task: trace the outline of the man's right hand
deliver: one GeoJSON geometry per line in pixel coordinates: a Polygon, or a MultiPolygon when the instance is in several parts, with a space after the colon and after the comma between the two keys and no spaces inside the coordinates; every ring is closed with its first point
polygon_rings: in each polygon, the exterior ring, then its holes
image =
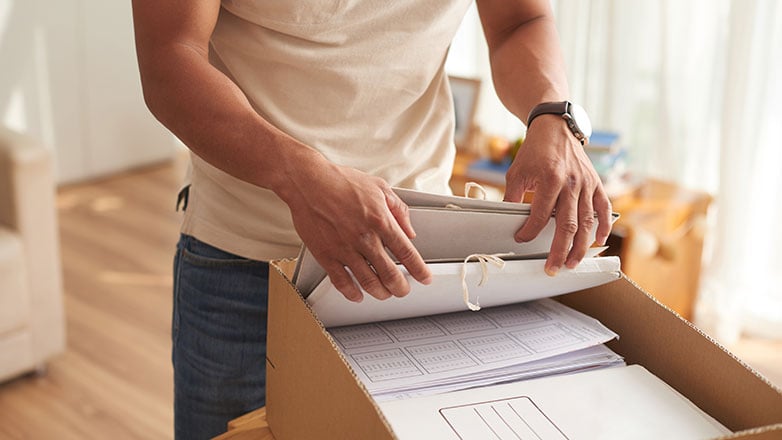
{"type": "Polygon", "coordinates": [[[349,300],[359,302],[364,297],[350,274],[352,273],[359,285],[372,296],[382,300],[394,296],[403,297],[410,291],[410,285],[388,253],[386,249],[399,261],[416,280],[424,284],[431,283],[431,273],[420,255],[410,241],[416,236],[410,222],[407,206],[383,179],[371,176],[351,168],[334,165],[324,160],[320,166],[292,175],[290,185],[276,191],[289,206],[296,231],[315,258],[327,272],[333,285],[349,300]]]}

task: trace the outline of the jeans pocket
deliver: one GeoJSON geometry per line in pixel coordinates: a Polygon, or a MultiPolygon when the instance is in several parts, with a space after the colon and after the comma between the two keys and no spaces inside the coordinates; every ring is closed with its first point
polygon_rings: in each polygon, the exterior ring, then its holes
{"type": "Polygon", "coordinates": [[[204,267],[210,267],[215,266],[220,267],[224,267],[236,265],[258,265],[260,262],[242,257],[222,250],[200,241],[192,237],[184,236],[182,250],[182,258],[188,263],[192,265],[204,267]]]}
{"type": "Polygon", "coordinates": [[[268,277],[268,264],[240,257],[213,247],[185,235],[179,257],[176,299],[176,332],[174,352],[178,362],[186,362],[189,368],[199,369],[208,374],[226,378],[236,377],[253,368],[256,363],[265,361],[265,350],[268,277]]]}

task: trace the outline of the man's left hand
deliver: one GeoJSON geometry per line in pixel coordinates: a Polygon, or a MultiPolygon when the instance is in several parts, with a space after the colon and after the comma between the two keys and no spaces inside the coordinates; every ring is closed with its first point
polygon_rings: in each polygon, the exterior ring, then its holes
{"type": "Polygon", "coordinates": [[[530,241],[538,235],[548,222],[554,212],[556,220],[556,229],[550,252],[545,265],[546,272],[553,277],[563,265],[569,268],[575,267],[584,257],[591,244],[589,240],[597,216],[596,242],[604,246],[611,229],[611,205],[600,180],[582,145],[569,130],[559,115],[542,115],[535,119],[535,125],[528,130],[523,144],[506,175],[505,201],[521,202],[525,192],[534,192],[529,218],[515,234],[515,239],[520,242],[530,241]]]}

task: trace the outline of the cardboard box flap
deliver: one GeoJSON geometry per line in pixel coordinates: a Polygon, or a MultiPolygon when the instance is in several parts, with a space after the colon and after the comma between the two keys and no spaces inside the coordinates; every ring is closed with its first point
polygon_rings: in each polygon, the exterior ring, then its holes
{"type": "Polygon", "coordinates": [[[334,342],[314,316],[312,312],[283,273],[288,267],[272,262],[270,273],[268,334],[274,336],[267,339],[267,419],[275,438],[284,439],[313,438],[334,439],[393,439],[390,428],[375,403],[350,370],[334,342]],[[338,422],[347,415],[361,421],[351,426],[338,422]],[[312,398],[316,396],[333,396],[334,400],[325,405],[322,399],[312,398]],[[312,384],[317,384],[318,390],[311,389],[312,384]]]}
{"type": "Polygon", "coordinates": [[[782,392],[699,329],[657,301],[624,276],[620,280],[598,287],[560,297],[561,302],[597,319],[620,335],[620,339],[608,343],[610,348],[625,358],[628,364],[641,364],[733,431],[738,431],[782,423],[782,392]]]}

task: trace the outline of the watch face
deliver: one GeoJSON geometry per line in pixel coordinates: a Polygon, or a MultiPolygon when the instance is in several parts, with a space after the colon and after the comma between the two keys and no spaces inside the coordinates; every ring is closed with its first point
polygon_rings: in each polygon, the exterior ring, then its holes
{"type": "Polygon", "coordinates": [[[591,122],[586,112],[582,107],[577,104],[573,104],[571,103],[569,111],[577,127],[581,132],[585,138],[589,138],[592,133],[592,127],[591,122]]]}

